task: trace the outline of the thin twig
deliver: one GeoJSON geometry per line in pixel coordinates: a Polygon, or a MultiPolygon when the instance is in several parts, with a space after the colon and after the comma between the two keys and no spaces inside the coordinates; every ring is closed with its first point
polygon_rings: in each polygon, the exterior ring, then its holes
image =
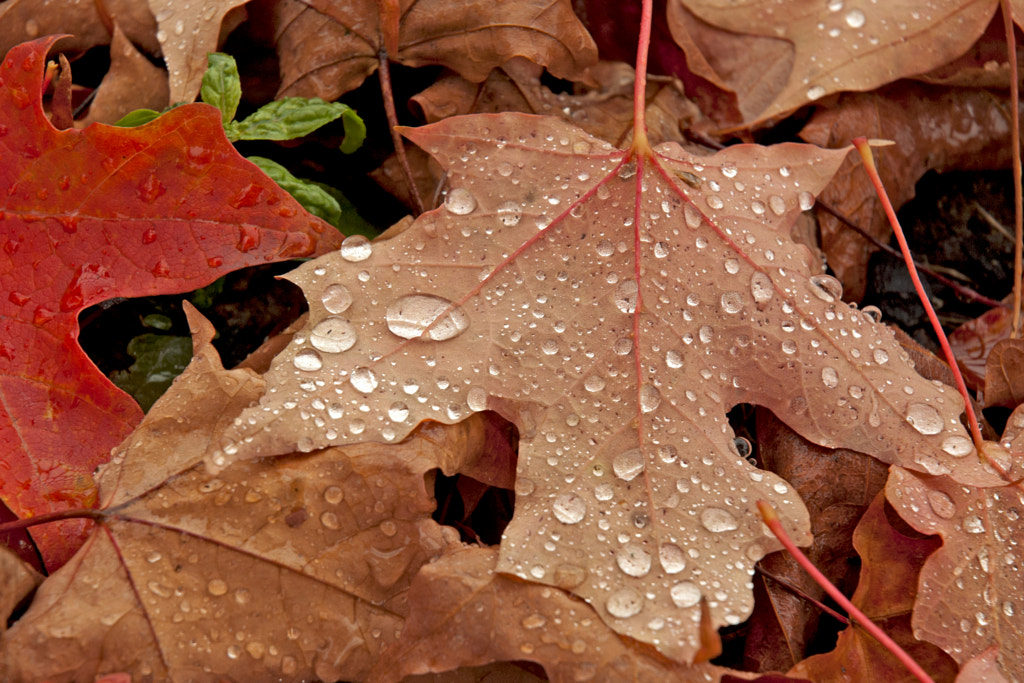
{"type": "Polygon", "coordinates": [[[397,130],[398,122],[391,84],[388,58],[386,49],[382,46],[378,52],[379,67],[378,72],[387,119],[394,146],[414,203],[417,214],[422,214],[425,210],[424,205],[418,191],[406,153],[402,136],[397,130]]]}

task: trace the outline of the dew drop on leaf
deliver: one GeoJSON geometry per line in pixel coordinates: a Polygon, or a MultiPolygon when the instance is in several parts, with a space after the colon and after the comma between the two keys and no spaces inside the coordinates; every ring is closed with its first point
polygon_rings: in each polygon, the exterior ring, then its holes
{"type": "Polygon", "coordinates": [[[221,579],[213,579],[208,582],[207,589],[210,595],[217,597],[225,595],[228,589],[227,583],[221,579]]]}
{"type": "Polygon", "coordinates": [[[941,447],[944,452],[955,457],[962,457],[968,455],[974,451],[973,445],[970,439],[962,436],[955,435],[947,438],[943,441],[941,447]]]}
{"type": "Polygon", "coordinates": [[[641,412],[645,413],[649,413],[657,409],[661,402],[661,394],[656,386],[649,384],[645,384],[640,388],[639,395],[639,400],[641,412]]]}
{"type": "Polygon", "coordinates": [[[825,302],[832,303],[842,298],[842,284],[836,278],[826,275],[814,275],[809,278],[810,289],[814,295],[825,302]]]}
{"type": "Polygon", "coordinates": [[[674,585],[670,590],[670,595],[673,602],[676,606],[682,608],[691,607],[698,604],[701,598],[701,590],[697,585],[691,582],[681,582],[674,585]]]}
{"type": "Polygon", "coordinates": [[[683,212],[684,214],[684,220],[687,226],[692,229],[696,229],[701,225],[703,218],[699,211],[696,208],[689,204],[685,204],[683,212]]]}
{"type": "Polygon", "coordinates": [[[355,328],[349,321],[336,317],[328,317],[316,325],[311,332],[309,340],[311,345],[318,350],[328,353],[336,353],[345,351],[351,348],[357,341],[357,333],[355,328]]]}
{"type": "Polygon", "coordinates": [[[586,512],[586,503],[584,499],[573,493],[567,493],[557,497],[552,504],[552,509],[556,519],[565,524],[575,524],[580,522],[583,518],[586,512]]]}
{"type": "Polygon", "coordinates": [[[983,522],[979,516],[975,515],[972,515],[965,518],[963,522],[963,527],[966,532],[973,534],[977,534],[984,533],[986,529],[983,522]]]}
{"type": "Polygon", "coordinates": [[[618,286],[615,293],[615,304],[621,312],[628,314],[633,314],[636,310],[638,287],[636,281],[632,279],[628,279],[622,281],[618,286]]]}
{"type": "Polygon", "coordinates": [[[535,483],[530,479],[522,477],[517,477],[514,486],[514,491],[517,496],[527,496],[533,493],[535,489],[535,483]]]}
{"type": "Polygon", "coordinates": [[[772,299],[774,293],[774,289],[770,277],[764,272],[758,271],[753,274],[751,281],[751,293],[753,298],[756,303],[761,304],[766,303],[772,299]]]}
{"type": "Polygon", "coordinates": [[[666,351],[666,365],[670,368],[677,369],[683,366],[683,358],[681,353],[675,350],[666,351]]]}
{"type": "Polygon", "coordinates": [[[640,594],[636,591],[630,588],[626,588],[617,591],[608,597],[605,606],[609,614],[616,618],[628,618],[636,615],[642,610],[643,604],[643,600],[640,594]]]}
{"type": "Polygon", "coordinates": [[[368,259],[372,254],[372,246],[368,238],[362,235],[350,235],[343,240],[340,250],[341,257],[349,262],[359,262],[368,259]]]}
{"type": "Polygon", "coordinates": [[[640,544],[628,543],[616,552],[616,562],[621,571],[630,576],[637,577],[645,576],[650,570],[652,562],[651,556],[640,544]]]}
{"type": "Polygon", "coordinates": [[[929,405],[922,403],[913,403],[908,406],[907,410],[906,419],[916,431],[924,435],[932,435],[940,433],[943,429],[943,424],[941,416],[936,409],[929,405]]]}
{"type": "Polygon", "coordinates": [[[880,365],[885,363],[889,361],[889,356],[887,352],[880,348],[876,348],[873,352],[873,358],[876,363],[880,365]]]}
{"type": "Polygon", "coordinates": [[[388,328],[393,334],[406,339],[418,338],[429,328],[427,335],[431,340],[442,341],[454,338],[468,328],[469,320],[464,311],[445,298],[430,295],[415,294],[402,297],[388,307],[385,315],[388,328]]]}
{"type": "Polygon", "coordinates": [[[595,393],[601,391],[606,385],[604,378],[599,375],[591,375],[584,381],[584,387],[588,392],[595,393]]]}
{"type": "Polygon", "coordinates": [[[466,215],[472,212],[477,206],[477,201],[471,192],[463,188],[456,188],[449,191],[445,199],[444,204],[446,210],[455,215],[466,215]]]}
{"type": "Polygon", "coordinates": [[[645,459],[640,449],[630,449],[619,454],[613,459],[612,468],[616,476],[624,481],[630,481],[644,471],[645,465],[645,459]]]}
{"type": "Polygon", "coordinates": [[[825,366],[821,372],[821,379],[826,388],[835,388],[838,384],[838,374],[836,370],[829,366],[825,366]]]}
{"type": "Polygon", "coordinates": [[[522,214],[521,205],[514,201],[508,201],[499,205],[496,210],[499,221],[506,227],[512,227],[518,224],[521,219],[522,214]]]}
{"type": "Polygon", "coordinates": [[[600,484],[594,488],[594,496],[599,501],[607,501],[614,497],[614,488],[609,484],[600,484]]]}
{"type": "Polygon", "coordinates": [[[350,381],[351,385],[358,391],[365,394],[374,391],[378,385],[378,379],[376,373],[371,369],[363,365],[352,370],[350,381]]]}
{"type": "Polygon", "coordinates": [[[318,352],[312,349],[304,349],[296,354],[293,360],[294,367],[300,370],[312,372],[320,370],[322,366],[322,359],[318,352]]]}
{"type": "Polygon", "coordinates": [[[409,410],[406,404],[401,402],[394,402],[388,410],[388,416],[391,421],[398,423],[403,422],[408,418],[409,410]]]}
{"type": "Polygon", "coordinates": [[[328,504],[335,505],[339,504],[344,498],[344,490],[337,486],[330,486],[324,490],[324,499],[328,504]]]}
{"type": "Polygon", "coordinates": [[[709,531],[719,533],[734,530],[738,528],[738,523],[734,515],[728,511],[717,507],[708,507],[703,510],[700,516],[702,525],[709,531]]]}
{"type": "Polygon", "coordinates": [[[329,313],[338,314],[343,312],[348,309],[352,302],[353,298],[348,288],[341,284],[331,284],[324,289],[321,300],[324,307],[329,313]]]}
{"type": "Polygon", "coordinates": [[[613,346],[613,352],[617,355],[623,356],[629,354],[633,348],[633,342],[631,338],[625,337],[621,337],[616,340],[613,346]]]}
{"type": "Polygon", "coordinates": [[[732,291],[722,293],[720,302],[723,311],[728,314],[735,314],[741,311],[743,307],[743,298],[738,292],[732,291]]]}
{"type": "Polygon", "coordinates": [[[488,393],[483,389],[479,387],[474,387],[469,390],[466,399],[468,407],[474,411],[482,411],[487,409],[488,393]]]}
{"type": "Polygon", "coordinates": [[[811,193],[806,191],[802,191],[798,193],[798,202],[799,206],[802,211],[809,211],[814,207],[815,199],[811,193]]]}
{"type": "Polygon", "coordinates": [[[930,490],[927,495],[928,502],[934,513],[942,519],[948,519],[952,518],[956,511],[956,506],[950,496],[941,491],[935,490],[930,490]]]}
{"type": "Polygon", "coordinates": [[[665,572],[669,574],[677,574],[685,569],[686,563],[685,556],[681,548],[674,544],[666,543],[661,545],[659,552],[659,560],[665,572]]]}

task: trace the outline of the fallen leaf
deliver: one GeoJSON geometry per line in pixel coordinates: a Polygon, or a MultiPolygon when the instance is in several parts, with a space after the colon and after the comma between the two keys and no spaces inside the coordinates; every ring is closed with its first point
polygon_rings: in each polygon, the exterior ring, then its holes
{"type": "Polygon", "coordinates": [[[4,547],[0,547],[0,636],[6,631],[7,622],[14,611],[36,588],[44,578],[30,566],[19,558],[14,552],[4,547]]]}
{"type": "MultiPolygon", "coordinates": [[[[520,2],[491,2],[486,0],[452,3],[442,0],[401,0],[396,52],[390,51],[386,58],[406,66],[445,65],[471,81],[480,82],[496,67],[515,57],[523,57],[546,67],[554,76],[571,79],[597,60],[596,47],[573,13],[569,0],[532,0],[520,2]]],[[[280,96],[320,97],[329,101],[353,89],[377,69],[386,27],[381,27],[380,8],[389,5],[368,0],[346,3],[329,0],[279,0],[274,7],[273,21],[281,74],[280,96]]]]}
{"type": "Polygon", "coordinates": [[[1024,602],[1024,586],[1019,577],[1020,563],[1016,550],[1024,540],[1020,519],[1024,496],[1019,487],[974,488],[958,485],[947,477],[925,477],[894,466],[887,487],[887,497],[902,518],[921,533],[941,535],[943,546],[929,557],[922,569],[912,621],[915,637],[941,647],[961,665],[993,646],[998,649],[997,661],[1004,675],[1011,677],[1024,670],[1024,643],[1019,612],[1024,602]]]}
{"type": "MultiPolygon", "coordinates": [[[[885,495],[880,490],[854,531],[853,543],[862,561],[860,579],[851,601],[879,626],[937,681],[952,681],[958,668],[950,657],[933,645],[919,641],[911,631],[911,615],[915,602],[918,575],[926,559],[941,544],[936,537],[914,538],[906,536],[890,525],[885,514],[885,495]]],[[[918,680],[887,649],[864,630],[854,624],[843,630],[833,651],[807,658],[797,664],[788,674],[815,680],[906,681],[918,680]]]]}
{"type": "MultiPolygon", "coordinates": [[[[40,102],[45,55],[55,36],[13,48],[0,68],[0,150],[7,161],[0,170],[0,218],[3,222],[0,260],[0,386],[4,406],[0,418],[1,498],[21,517],[95,504],[92,471],[142,418],[140,408],[96,369],[77,343],[79,311],[104,299],[188,291],[207,285],[226,272],[245,266],[320,253],[336,248],[341,238],[335,229],[304,212],[294,200],[236,152],[224,136],[219,112],[206,105],[179,107],[146,126],[128,129],[96,125],[84,130],[56,131],[46,118],[40,102]]],[[[49,566],[60,566],[82,541],[85,522],[73,520],[32,531],[49,566]]]]}
{"type": "Polygon", "coordinates": [[[936,0],[923,10],[916,2],[893,2],[882,5],[847,6],[840,2],[825,3],[808,0],[779,4],[770,1],[749,3],[742,12],[712,0],[670,0],[684,3],[689,12],[706,22],[736,35],[730,51],[719,43],[717,55],[706,60],[711,64],[727,50],[741,57],[728,64],[736,68],[721,75],[720,81],[737,83],[738,95],[753,94],[748,103],[740,98],[740,109],[750,124],[785,114],[835,92],[871,90],[905,77],[929,71],[965,53],[986,28],[999,3],[958,0],[936,0]],[[744,58],[751,36],[792,43],[792,52],[775,48],[776,62],[744,58]],[[758,74],[788,67],[787,79],[774,79],[778,85],[770,98],[758,88],[749,87],[758,74]]]}
{"type": "Polygon", "coordinates": [[[401,628],[408,609],[406,590],[421,565],[460,544],[456,533],[430,519],[434,504],[423,475],[446,461],[469,470],[487,453],[483,441],[462,427],[426,427],[400,445],[363,444],[273,460],[241,463],[214,477],[201,465],[203,454],[237,412],[262,390],[262,380],[250,370],[223,370],[212,344],[213,326],[189,310],[196,350],[194,361],[100,473],[102,518],[84,548],[42,585],[31,608],[0,641],[0,677],[4,680],[87,680],[108,671],[129,671],[136,680],[216,681],[230,680],[361,680],[401,628]]]}
{"type": "Polygon", "coordinates": [[[405,133],[446,167],[450,184],[443,208],[423,215],[402,234],[376,244],[350,236],[340,250],[287,275],[303,288],[311,308],[308,326],[273,363],[261,404],[244,412],[211,465],[359,440],[398,441],[421,419],[455,422],[476,411],[494,409],[516,425],[521,435],[515,516],[505,532],[498,571],[569,589],[591,603],[617,632],[657,646],[672,659],[689,661],[697,650],[699,599],[706,596],[716,625],[741,623],[751,610],[749,579],[755,561],[777,546],[753,506],[758,498],[772,500],[798,540],[808,542],[804,507],[781,478],[753,467],[736,454],[725,411],[740,401],[775,406],[780,417],[802,435],[825,446],[850,448],[925,471],[942,468],[958,477],[984,476],[960,423],[961,398],[915,375],[889,331],[841,301],[833,280],[808,271],[806,250],[788,241],[789,227],[847,153],[794,145],[732,147],[712,157],[692,157],[671,142],[639,160],[558,120],[506,113],[455,118],[405,133]],[[324,426],[300,419],[302,413],[320,416],[324,426]]]}
{"type": "Polygon", "coordinates": [[[1004,676],[997,661],[998,649],[994,647],[988,649],[971,659],[963,665],[955,683],[973,683],[977,681],[984,681],[988,683],[1009,683],[1008,679],[1004,676]]]}
{"type": "Polygon", "coordinates": [[[110,48],[110,68],[97,89],[95,97],[89,108],[88,113],[81,121],[81,125],[97,122],[112,124],[134,110],[147,109],[161,111],[169,105],[168,75],[165,70],[155,66],[130,41],[116,25],[110,48]]]}
{"type": "Polygon", "coordinates": [[[1005,339],[995,344],[988,356],[986,364],[984,397],[986,407],[999,406],[1014,409],[1024,401],[1024,341],[1017,339],[1005,339]]]}
{"type": "Polygon", "coordinates": [[[961,325],[949,334],[949,344],[970,388],[977,390],[984,388],[988,356],[994,346],[1001,341],[1010,337],[1012,326],[1012,311],[1007,307],[992,308],[980,316],[961,325]]]}

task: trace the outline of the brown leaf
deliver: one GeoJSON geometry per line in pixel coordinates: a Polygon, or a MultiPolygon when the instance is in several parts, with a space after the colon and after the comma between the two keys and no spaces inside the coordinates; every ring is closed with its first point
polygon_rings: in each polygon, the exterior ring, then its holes
{"type": "Polygon", "coordinates": [[[13,552],[5,547],[0,546],[0,636],[6,631],[7,622],[14,610],[18,608],[43,580],[42,576],[13,552]]]}
{"type": "Polygon", "coordinates": [[[989,355],[986,364],[984,397],[986,406],[999,406],[1014,409],[1024,401],[1024,339],[1006,339],[996,343],[989,355]]]}
{"type": "MultiPolygon", "coordinates": [[[[569,0],[531,0],[523,2],[496,2],[477,0],[455,3],[444,0],[402,0],[397,53],[388,52],[388,59],[408,66],[445,65],[471,81],[483,81],[491,70],[518,56],[542,65],[559,78],[572,78],[597,60],[596,47],[573,13],[569,0]]],[[[378,67],[378,53],[382,45],[379,6],[375,0],[342,3],[334,0],[282,0],[274,6],[274,26],[282,80],[278,95],[316,97],[333,100],[357,86],[378,67]]]]}
{"type": "Polygon", "coordinates": [[[806,437],[824,445],[852,448],[923,470],[941,468],[972,478],[979,466],[958,419],[962,400],[914,374],[888,330],[840,301],[831,281],[807,270],[807,251],[788,242],[789,227],[846,153],[795,145],[733,147],[712,157],[692,157],[670,142],[639,161],[564,123],[540,117],[508,114],[459,117],[406,133],[447,167],[450,186],[443,208],[423,215],[399,236],[376,244],[350,237],[339,252],[305,265],[287,276],[303,287],[311,308],[309,325],[276,360],[266,377],[270,386],[260,405],[244,411],[212,465],[359,440],[399,441],[422,418],[455,422],[476,411],[493,409],[517,425],[521,439],[515,516],[504,534],[499,570],[567,589],[591,603],[618,632],[657,646],[673,659],[689,660],[699,647],[695,617],[704,594],[716,625],[740,623],[751,610],[749,577],[754,562],[775,546],[754,507],[759,497],[773,502],[795,537],[805,543],[808,524],[803,506],[782,479],[753,467],[735,453],[725,411],[739,401],[778,406],[780,417],[806,437]],[[323,426],[300,418],[303,413],[323,419],[323,426]]]}
{"type": "Polygon", "coordinates": [[[957,485],[947,477],[924,477],[894,466],[887,487],[887,496],[901,516],[919,532],[942,535],[943,546],[929,558],[922,569],[912,623],[915,637],[940,646],[961,665],[991,647],[999,648],[998,662],[1004,674],[1014,675],[1024,669],[1024,641],[1019,613],[1024,601],[1024,584],[1020,581],[1018,549],[1024,540],[1020,519],[1024,499],[1019,487],[976,488],[957,485]]]}
{"type": "MultiPolygon", "coordinates": [[[[879,626],[937,681],[952,681],[958,669],[955,663],[939,649],[916,639],[910,628],[911,612],[914,606],[919,572],[926,559],[940,544],[937,538],[909,538],[892,527],[886,518],[884,493],[879,492],[858,525],[852,540],[862,561],[860,581],[851,601],[879,626]]],[[[835,649],[829,653],[810,657],[797,664],[789,673],[814,680],[911,681],[916,679],[888,650],[861,628],[852,625],[841,633],[835,649]]]]}
{"type": "Polygon", "coordinates": [[[949,343],[969,387],[975,390],[983,389],[988,356],[992,349],[999,341],[1009,338],[1012,330],[1012,311],[1007,307],[999,307],[990,310],[980,316],[961,325],[949,335],[949,343]]]}
{"type": "Polygon", "coordinates": [[[998,654],[998,649],[994,647],[986,650],[964,664],[955,683],[972,683],[976,681],[984,681],[988,683],[1010,683],[1001,671],[997,660],[998,654]]]}
{"type": "MultiPolygon", "coordinates": [[[[1005,97],[984,89],[939,87],[903,81],[868,93],[842,95],[834,106],[818,110],[800,133],[802,139],[826,148],[848,145],[854,137],[863,136],[895,141],[895,145],[876,150],[879,172],[892,202],[898,208],[914,197],[916,182],[929,170],[1006,168],[1009,164],[1009,151],[1005,142],[1010,123],[1005,97]]],[[[832,182],[821,194],[820,200],[877,239],[888,241],[891,230],[867,175],[860,166],[860,160],[850,157],[839,170],[832,182]]],[[[859,301],[865,292],[867,259],[876,250],[869,242],[828,213],[819,210],[823,246],[831,266],[844,285],[849,300],[859,301]]]]}
{"type": "Polygon", "coordinates": [[[594,609],[561,590],[519,581],[496,572],[497,554],[495,549],[470,547],[453,552],[421,569],[409,591],[410,616],[397,643],[383,655],[369,678],[373,683],[395,683],[410,673],[441,672],[464,666],[506,660],[525,660],[540,663],[553,683],[643,681],[718,681],[725,670],[705,663],[690,667],[665,660],[653,649],[623,639],[606,626],[594,609]]]}
{"type": "Polygon", "coordinates": [[[741,56],[753,36],[792,43],[792,53],[777,47],[767,53],[775,56],[775,61],[739,58],[735,63],[739,74],[728,71],[720,80],[737,84],[753,95],[747,104],[741,99],[740,108],[750,123],[776,117],[835,92],[872,90],[899,79],[931,70],[965,53],[986,28],[998,3],[937,0],[924,11],[915,3],[894,3],[848,6],[835,2],[753,2],[740,11],[712,0],[672,0],[684,3],[693,15],[714,26],[737,34],[730,47],[741,56]],[[788,67],[786,79],[771,79],[776,87],[770,98],[759,88],[748,87],[758,73],[788,67]]]}
{"type": "Polygon", "coordinates": [[[110,48],[110,68],[97,89],[95,97],[86,116],[80,123],[85,126],[93,122],[114,123],[130,112],[139,109],[150,109],[161,112],[169,103],[168,76],[167,71],[154,66],[128,39],[116,25],[110,48]]]}

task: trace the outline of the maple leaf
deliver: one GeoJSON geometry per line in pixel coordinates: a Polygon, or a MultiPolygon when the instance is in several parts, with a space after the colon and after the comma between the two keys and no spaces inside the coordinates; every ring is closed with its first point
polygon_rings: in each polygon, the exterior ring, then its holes
{"type": "Polygon", "coordinates": [[[738,92],[739,108],[748,122],[762,121],[788,112],[838,91],[868,91],[901,78],[929,71],[959,57],[983,34],[999,4],[995,2],[966,2],[962,0],[941,0],[923,9],[915,3],[889,3],[862,7],[833,2],[752,2],[741,12],[714,0],[671,0],[668,4],[668,23],[697,74],[738,92]],[[717,49],[707,54],[700,53],[701,41],[687,38],[690,32],[702,32],[701,23],[690,20],[682,7],[709,25],[733,33],[732,40],[726,40],[721,30],[709,44],[717,49]],[[772,75],[770,93],[760,78],[766,71],[772,75]],[[765,52],[749,58],[752,48],[765,52]],[[776,45],[765,48],[766,38],[776,45]]]}
{"type": "Polygon", "coordinates": [[[273,23],[282,79],[278,95],[316,97],[331,100],[355,88],[378,67],[381,52],[386,46],[388,59],[408,66],[445,65],[471,81],[483,81],[492,69],[519,55],[548,68],[554,76],[565,78],[573,77],[597,59],[596,47],[580,23],[567,0],[536,0],[498,3],[482,1],[452,3],[445,0],[391,0],[342,3],[332,0],[281,0],[274,5],[273,23]]]}
{"type": "MultiPolygon", "coordinates": [[[[0,287],[6,293],[0,303],[0,449],[3,453],[0,498],[21,517],[95,504],[92,471],[142,418],[138,405],[103,376],[78,345],[78,314],[85,308],[110,297],[164,294],[194,290],[239,267],[325,252],[340,244],[338,231],[303,211],[299,204],[235,151],[223,134],[219,111],[207,105],[180,106],[147,126],[131,129],[94,125],[82,131],[54,129],[43,112],[41,97],[45,53],[57,38],[49,37],[11,49],[0,68],[0,149],[6,161],[0,169],[0,241],[0,287]]],[[[47,562],[58,567],[82,540],[82,520],[34,530],[47,562]]]]}
{"type": "Polygon", "coordinates": [[[962,665],[992,647],[998,648],[998,664],[1009,677],[1024,670],[1024,635],[1019,614],[1024,598],[1016,549],[1024,540],[1020,519],[1024,496],[1018,486],[983,488],[961,486],[947,477],[925,477],[894,466],[887,484],[887,497],[902,518],[918,531],[928,534],[940,534],[943,546],[928,558],[921,571],[912,623],[915,637],[938,645],[962,665]]]}
{"type": "Polygon", "coordinates": [[[94,122],[115,123],[130,112],[140,109],[160,111],[166,108],[170,102],[167,71],[155,66],[129,41],[119,26],[115,26],[110,46],[110,68],[97,88],[87,114],[80,122],[86,124],[94,122]]]}
{"type": "Polygon", "coordinates": [[[654,644],[673,659],[690,660],[696,652],[700,598],[707,599],[715,625],[741,622],[750,611],[749,576],[755,561],[775,547],[753,506],[760,497],[782,508],[792,533],[805,540],[809,523],[800,500],[777,475],[756,469],[736,453],[725,412],[738,402],[765,404],[802,435],[822,445],[851,448],[922,471],[943,470],[965,479],[980,468],[959,420],[960,396],[915,375],[889,331],[839,299],[835,281],[809,271],[807,249],[788,240],[788,228],[841,162],[846,153],[795,145],[733,147],[711,157],[693,157],[669,143],[648,154],[620,151],[559,120],[513,114],[453,118],[405,133],[442,163],[451,184],[443,207],[422,216],[400,234],[378,244],[350,237],[340,249],[289,274],[310,300],[310,320],[266,374],[269,388],[259,405],[244,412],[211,463],[313,449],[355,440],[400,441],[421,418],[454,422],[477,410],[494,409],[518,426],[521,438],[515,516],[504,534],[498,570],[567,589],[589,601],[617,632],[654,644]]]}
{"type": "Polygon", "coordinates": [[[408,612],[407,591],[413,576],[425,562],[461,545],[456,532],[429,519],[435,505],[424,474],[440,467],[472,472],[489,467],[485,420],[479,419],[454,427],[426,426],[401,445],[360,444],[282,459],[242,463],[214,477],[202,465],[203,454],[239,410],[262,391],[263,381],[251,369],[224,370],[211,343],[214,328],[193,310],[188,310],[196,350],[193,361],[99,474],[102,502],[96,531],[70,562],[43,582],[30,608],[0,640],[0,677],[4,680],[91,680],[104,672],[123,671],[157,680],[362,680],[387,646],[394,641],[408,612]]]}

